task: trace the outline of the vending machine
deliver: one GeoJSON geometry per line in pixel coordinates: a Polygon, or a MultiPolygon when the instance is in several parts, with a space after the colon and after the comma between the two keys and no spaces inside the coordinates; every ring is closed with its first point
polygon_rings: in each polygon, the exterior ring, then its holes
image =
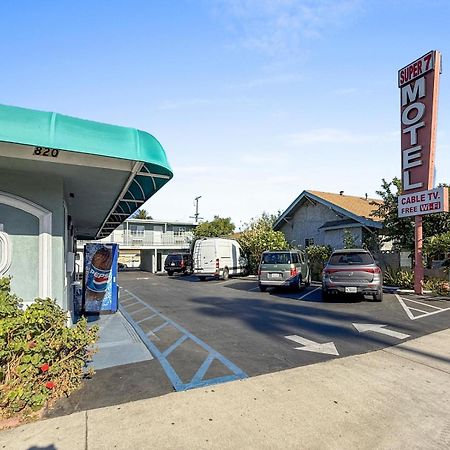
{"type": "Polygon", "coordinates": [[[84,268],[82,296],[82,310],[84,314],[90,314],[113,313],[118,310],[118,287],[117,283],[118,257],[119,250],[117,244],[107,244],[93,243],[84,245],[84,268]]]}

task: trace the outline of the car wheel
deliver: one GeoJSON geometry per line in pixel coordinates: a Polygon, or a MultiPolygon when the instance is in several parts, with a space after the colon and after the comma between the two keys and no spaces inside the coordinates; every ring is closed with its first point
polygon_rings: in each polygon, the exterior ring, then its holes
{"type": "Polygon", "coordinates": [[[167,274],[168,272],[168,276],[172,276],[173,275],[173,271],[168,271],[167,274]]]}
{"type": "Polygon", "coordinates": [[[229,279],[229,272],[228,268],[224,268],[223,273],[223,280],[226,281],[229,279]]]}
{"type": "Polygon", "coordinates": [[[298,278],[298,281],[295,287],[296,292],[297,291],[301,291],[302,287],[302,278],[300,275],[298,278]]]}
{"type": "Polygon", "coordinates": [[[259,286],[259,290],[262,292],[266,292],[267,288],[267,286],[264,286],[260,284],[259,286]]]}
{"type": "Polygon", "coordinates": [[[373,301],[378,302],[382,302],[383,298],[383,293],[381,290],[379,293],[375,294],[373,294],[373,301]]]}
{"type": "Polygon", "coordinates": [[[331,294],[326,291],[327,290],[322,290],[322,298],[324,302],[330,302],[332,298],[331,294]]]}

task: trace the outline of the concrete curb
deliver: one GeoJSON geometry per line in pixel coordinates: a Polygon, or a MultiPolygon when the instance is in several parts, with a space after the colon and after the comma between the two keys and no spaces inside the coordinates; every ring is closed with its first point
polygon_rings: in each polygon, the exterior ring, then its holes
{"type": "Polygon", "coordinates": [[[4,431],[0,435],[3,448],[22,450],[33,448],[55,448],[59,450],[133,448],[182,449],[190,448],[203,449],[323,449],[357,448],[361,449],[450,448],[450,393],[447,387],[450,376],[450,329],[381,350],[255,377],[250,379],[182,392],[47,420],[4,431]]]}

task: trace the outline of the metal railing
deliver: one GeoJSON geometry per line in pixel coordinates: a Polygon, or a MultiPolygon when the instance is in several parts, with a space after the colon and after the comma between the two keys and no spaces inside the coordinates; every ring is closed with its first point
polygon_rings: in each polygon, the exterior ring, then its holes
{"type": "Polygon", "coordinates": [[[78,241],[78,246],[81,246],[88,242],[116,243],[123,246],[138,247],[154,247],[189,246],[193,239],[193,235],[191,232],[187,232],[175,234],[171,231],[165,232],[143,231],[145,232],[135,232],[123,230],[117,230],[107,237],[100,240],[82,241],[78,241]]]}

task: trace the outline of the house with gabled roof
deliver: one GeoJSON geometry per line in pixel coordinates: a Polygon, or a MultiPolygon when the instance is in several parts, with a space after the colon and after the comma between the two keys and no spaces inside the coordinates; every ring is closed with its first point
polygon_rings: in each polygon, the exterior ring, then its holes
{"type": "Polygon", "coordinates": [[[274,224],[274,229],[283,232],[290,243],[296,246],[307,247],[314,244],[319,245],[329,245],[334,249],[343,247],[345,230],[351,233],[357,246],[362,246],[371,235],[378,234],[383,226],[381,218],[373,215],[382,201],[378,199],[371,199],[366,196],[362,197],[345,195],[342,190],[339,194],[307,190],[301,193],[281,215],[274,224]]]}

